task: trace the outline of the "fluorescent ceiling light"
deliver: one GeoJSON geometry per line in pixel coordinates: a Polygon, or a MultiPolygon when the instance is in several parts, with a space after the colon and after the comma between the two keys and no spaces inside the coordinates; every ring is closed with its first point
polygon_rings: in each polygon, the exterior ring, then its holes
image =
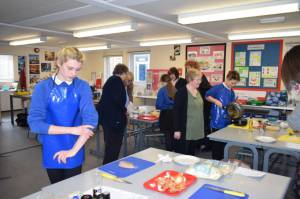
{"type": "Polygon", "coordinates": [[[13,46],[24,45],[31,44],[42,43],[47,41],[47,38],[45,37],[35,37],[37,38],[32,38],[20,40],[12,41],[9,42],[9,45],[13,46]]]}
{"type": "Polygon", "coordinates": [[[300,36],[300,29],[289,29],[291,30],[286,29],[284,30],[277,30],[257,32],[248,33],[230,34],[228,35],[228,39],[231,40],[239,40],[252,39],[267,38],[282,37],[299,36],[300,36]]]}
{"type": "Polygon", "coordinates": [[[101,45],[103,46],[99,46],[85,47],[79,47],[78,49],[81,51],[89,51],[98,50],[102,50],[111,48],[111,45],[101,45]]]}
{"type": "Polygon", "coordinates": [[[262,24],[273,23],[277,23],[284,22],[285,20],[285,16],[281,16],[279,17],[265,18],[259,20],[260,23],[262,24]]]}
{"type": "Polygon", "coordinates": [[[219,21],[233,19],[260,16],[277,14],[295,12],[299,11],[299,4],[298,0],[276,0],[274,1],[264,2],[260,3],[243,5],[231,7],[227,7],[219,9],[208,10],[204,11],[195,12],[180,14],[178,16],[178,23],[185,24],[189,24],[206,22],[219,21]]]}
{"type": "Polygon", "coordinates": [[[120,24],[117,24],[113,25],[105,26],[94,28],[84,30],[76,31],[73,32],[73,36],[76,37],[87,37],[101,35],[105,35],[109,34],[125,32],[134,31],[136,30],[136,23],[124,23],[120,24]]]}
{"type": "Polygon", "coordinates": [[[185,44],[190,43],[192,42],[191,38],[186,38],[184,39],[172,39],[164,40],[148,41],[140,42],[140,46],[151,46],[164,45],[181,44],[185,44]]]}

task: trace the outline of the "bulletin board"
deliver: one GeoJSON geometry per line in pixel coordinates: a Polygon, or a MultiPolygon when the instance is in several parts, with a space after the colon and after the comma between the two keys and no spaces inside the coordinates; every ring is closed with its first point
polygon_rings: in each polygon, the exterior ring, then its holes
{"type": "Polygon", "coordinates": [[[270,91],[280,91],[281,74],[282,52],[283,40],[268,40],[266,41],[259,41],[237,42],[232,43],[232,48],[231,65],[232,69],[239,72],[241,81],[237,85],[235,89],[240,90],[247,90],[270,91]]]}
{"type": "Polygon", "coordinates": [[[186,46],[186,59],[190,60],[194,60],[199,62],[201,69],[202,72],[204,73],[211,85],[221,84],[224,80],[225,68],[226,49],[226,45],[227,44],[223,43],[221,44],[216,44],[194,45],[190,45],[186,46]]]}

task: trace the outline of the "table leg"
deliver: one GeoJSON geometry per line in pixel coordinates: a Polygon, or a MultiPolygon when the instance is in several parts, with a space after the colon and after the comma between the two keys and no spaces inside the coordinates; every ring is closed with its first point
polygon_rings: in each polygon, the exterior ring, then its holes
{"type": "Polygon", "coordinates": [[[252,151],[253,155],[253,163],[252,168],[256,170],[258,170],[258,153],[257,149],[253,145],[243,144],[238,143],[228,142],[225,147],[224,150],[224,161],[228,161],[229,157],[229,148],[233,146],[245,147],[250,149],[252,151]]]}
{"type": "Polygon", "coordinates": [[[10,108],[11,120],[11,124],[14,125],[14,116],[13,103],[13,97],[14,96],[10,95],[10,108]]]}

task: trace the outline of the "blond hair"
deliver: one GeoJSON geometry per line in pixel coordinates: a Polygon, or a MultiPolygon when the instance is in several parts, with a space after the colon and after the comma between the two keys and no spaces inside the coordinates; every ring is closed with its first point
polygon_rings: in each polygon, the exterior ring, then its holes
{"type": "Polygon", "coordinates": [[[187,81],[189,82],[193,81],[196,77],[201,77],[202,75],[201,71],[193,68],[192,68],[188,70],[186,76],[187,81]]]}
{"type": "Polygon", "coordinates": [[[59,67],[60,66],[64,63],[71,59],[75,60],[81,63],[83,63],[84,57],[82,52],[80,51],[75,47],[66,47],[64,48],[63,48],[56,53],[56,63],[59,67]]]}

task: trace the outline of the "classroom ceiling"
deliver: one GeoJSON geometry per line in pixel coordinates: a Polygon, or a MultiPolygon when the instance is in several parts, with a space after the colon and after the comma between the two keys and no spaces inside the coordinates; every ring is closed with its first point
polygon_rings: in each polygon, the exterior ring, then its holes
{"type": "MultiPolygon", "coordinates": [[[[244,4],[264,2],[269,0],[249,0],[245,1],[235,0],[130,0],[27,0],[0,0],[0,45],[8,45],[9,41],[39,36],[47,36],[47,42],[39,45],[50,47],[75,46],[79,47],[106,44],[110,44],[115,48],[119,48],[134,47],[138,46],[140,41],[159,39],[176,38],[190,36],[193,38],[193,43],[227,42],[227,33],[249,32],[261,30],[270,30],[294,28],[300,28],[300,13],[296,12],[285,14],[256,17],[252,17],[240,19],[184,25],[177,23],[177,15],[183,13],[188,12],[226,7],[244,4]],[[77,38],[73,37],[72,32],[77,30],[130,21],[137,23],[137,31],[84,38],[77,38]],[[274,17],[276,16],[286,16],[285,21],[280,23],[260,24],[258,19],[274,17]]],[[[298,42],[300,37],[295,38],[298,42]]]]}

